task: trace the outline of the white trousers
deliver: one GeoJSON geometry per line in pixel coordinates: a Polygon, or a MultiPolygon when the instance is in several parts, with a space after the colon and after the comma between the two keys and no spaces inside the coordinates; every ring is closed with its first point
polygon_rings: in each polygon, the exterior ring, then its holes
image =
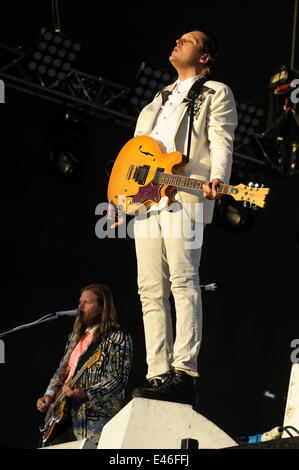
{"type": "Polygon", "coordinates": [[[200,347],[202,331],[202,310],[201,293],[199,279],[199,267],[204,225],[199,222],[191,222],[190,211],[183,209],[179,203],[175,203],[173,212],[166,209],[159,211],[154,211],[135,217],[134,232],[137,259],[138,281],[138,290],[142,304],[146,351],[146,358],[148,367],[147,379],[165,373],[172,367],[184,370],[192,375],[197,376],[197,360],[200,347]],[[176,315],[176,336],[174,341],[169,297],[172,292],[174,300],[176,315]]]}

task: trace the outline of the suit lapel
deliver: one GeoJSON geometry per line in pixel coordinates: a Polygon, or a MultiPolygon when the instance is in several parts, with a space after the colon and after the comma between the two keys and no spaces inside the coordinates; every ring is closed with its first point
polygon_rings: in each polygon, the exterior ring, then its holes
{"type": "Polygon", "coordinates": [[[141,121],[138,125],[138,134],[142,134],[147,135],[151,133],[154,122],[159,111],[161,107],[165,102],[176,84],[176,82],[172,83],[174,84],[169,85],[159,92],[157,94],[154,99],[151,103],[147,105],[143,112],[141,112],[141,121]]]}

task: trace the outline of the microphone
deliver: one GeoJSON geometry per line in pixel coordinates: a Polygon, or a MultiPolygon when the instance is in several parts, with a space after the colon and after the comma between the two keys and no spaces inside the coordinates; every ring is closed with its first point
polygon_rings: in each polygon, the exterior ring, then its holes
{"type": "Polygon", "coordinates": [[[219,286],[215,283],[211,283],[213,284],[200,285],[201,288],[205,291],[215,291],[217,290],[219,286]]]}
{"type": "Polygon", "coordinates": [[[56,312],[56,315],[60,317],[61,316],[78,316],[80,314],[80,310],[79,309],[75,309],[73,310],[68,310],[64,311],[56,312]]]}

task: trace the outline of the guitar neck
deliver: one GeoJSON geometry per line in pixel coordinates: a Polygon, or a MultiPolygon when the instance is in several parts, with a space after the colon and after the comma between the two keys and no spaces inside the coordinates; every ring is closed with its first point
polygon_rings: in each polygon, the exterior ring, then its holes
{"type": "MultiPolygon", "coordinates": [[[[72,379],[69,384],[70,387],[72,388],[76,383],[79,379],[85,370],[88,364],[87,363],[83,365],[83,366],[78,372],[72,379]]],[[[53,405],[55,406],[58,403],[62,401],[65,397],[66,396],[65,393],[61,393],[57,399],[55,401],[53,405]]]]}
{"type": "MultiPolygon", "coordinates": [[[[203,186],[206,181],[199,180],[185,176],[181,175],[170,174],[161,172],[158,178],[158,184],[166,184],[170,186],[185,188],[198,190],[202,190],[203,186]]],[[[217,192],[223,194],[234,194],[234,186],[224,184],[220,183],[217,189],[217,192]]]]}

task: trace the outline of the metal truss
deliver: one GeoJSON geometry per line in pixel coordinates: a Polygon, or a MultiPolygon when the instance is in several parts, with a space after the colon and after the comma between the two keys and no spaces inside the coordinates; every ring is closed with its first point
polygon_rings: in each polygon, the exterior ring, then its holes
{"type": "MultiPolygon", "coordinates": [[[[99,76],[95,76],[73,68],[69,72],[63,81],[52,80],[37,73],[32,73],[28,68],[30,53],[0,43],[0,53],[2,57],[0,71],[0,79],[4,80],[5,86],[33,96],[38,99],[42,99],[62,105],[69,111],[74,111],[81,116],[99,119],[109,119],[118,125],[134,128],[140,111],[130,103],[130,97],[132,90],[122,84],[116,83],[99,76]]],[[[263,172],[268,168],[276,169],[276,163],[271,161],[271,154],[264,148],[259,135],[254,133],[253,137],[257,145],[253,156],[246,146],[241,150],[238,145],[234,150],[234,166],[236,170],[240,169],[246,173],[249,167],[263,172]]],[[[295,160],[293,173],[298,173],[295,170],[296,162],[295,160]]],[[[297,148],[293,153],[296,157],[297,148]]]]}
{"type": "Polygon", "coordinates": [[[28,54],[16,48],[0,44],[0,51],[5,55],[8,60],[0,67],[0,77],[4,82],[6,87],[11,88],[38,98],[64,105],[70,109],[74,109],[88,116],[103,119],[112,119],[118,124],[129,127],[134,127],[137,119],[136,110],[132,108],[129,104],[128,98],[129,88],[120,84],[110,81],[100,76],[95,76],[76,69],[71,69],[65,80],[53,82],[48,81],[37,73],[31,73],[28,69],[28,54]]]}

